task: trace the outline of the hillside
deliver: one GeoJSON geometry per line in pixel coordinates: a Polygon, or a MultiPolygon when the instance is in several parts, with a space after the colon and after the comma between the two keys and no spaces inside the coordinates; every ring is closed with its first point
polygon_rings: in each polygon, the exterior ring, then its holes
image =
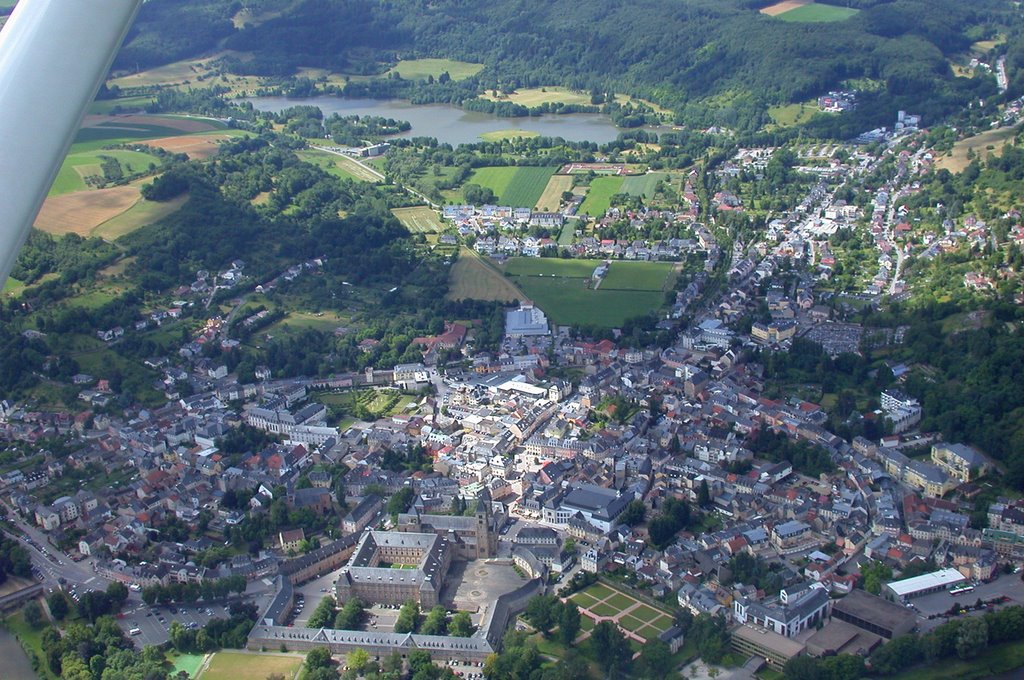
{"type": "Polygon", "coordinates": [[[478,91],[559,84],[583,90],[628,92],[671,108],[692,121],[701,118],[705,109],[715,113],[715,122],[752,127],[764,125],[766,105],[806,100],[848,79],[867,79],[883,87],[885,108],[900,104],[940,116],[969,95],[987,96],[978,79],[953,78],[948,58],[965,51],[973,41],[996,31],[1010,7],[999,0],[963,3],[952,0],[861,0],[841,3],[859,11],[838,21],[786,21],[757,11],[769,2],[754,0],[610,0],[598,3],[512,1],[495,5],[454,0],[408,0],[399,3],[376,0],[264,0],[255,4],[266,11],[278,9],[264,21],[238,30],[231,22],[237,1],[153,0],[147,4],[114,67],[121,70],[149,66],[224,46],[246,57],[231,60],[229,68],[240,73],[280,76],[293,74],[298,67],[318,67],[349,74],[380,75],[400,57],[444,57],[487,65],[470,83],[478,91]]]}

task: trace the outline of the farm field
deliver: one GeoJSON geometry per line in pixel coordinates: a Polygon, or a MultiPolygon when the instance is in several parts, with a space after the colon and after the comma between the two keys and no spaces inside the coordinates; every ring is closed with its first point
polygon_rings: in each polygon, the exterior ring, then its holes
{"type": "Polygon", "coordinates": [[[558,325],[589,324],[607,328],[619,327],[626,320],[659,308],[664,296],[659,285],[658,290],[616,289],[592,289],[591,273],[600,261],[590,260],[566,260],[547,258],[511,258],[506,267],[506,275],[558,325]]]}
{"type": "Polygon", "coordinates": [[[139,198],[132,206],[122,213],[100,224],[91,231],[90,235],[99,237],[109,241],[113,241],[142,227],[156,222],[172,214],[181,208],[189,198],[186,194],[167,201],[161,202],[150,201],[139,198]]]}
{"type": "Polygon", "coordinates": [[[812,2],[815,0],[784,0],[760,9],[760,13],[769,16],[777,16],[812,2]]]}
{"type": "Polygon", "coordinates": [[[467,183],[474,183],[492,190],[497,197],[500,204],[532,208],[543,193],[556,168],[552,167],[485,167],[474,170],[467,183]]]}
{"type": "MultiPolygon", "coordinates": [[[[589,92],[575,91],[561,86],[551,86],[547,87],[521,88],[512,93],[494,95],[487,91],[479,97],[493,101],[507,101],[530,108],[539,106],[546,103],[554,104],[559,103],[591,106],[591,96],[589,92]]],[[[621,104],[630,103],[634,105],[642,104],[649,107],[659,114],[667,114],[669,111],[651,102],[634,98],[626,95],[614,95],[614,100],[621,104]]]]}
{"type": "Polygon", "coordinates": [[[213,655],[205,669],[200,672],[199,679],[204,680],[228,680],[261,679],[275,673],[283,674],[286,679],[291,679],[302,665],[304,659],[304,655],[268,654],[258,654],[224,651],[220,651],[213,655]]]}
{"type": "Polygon", "coordinates": [[[463,246],[458,259],[452,267],[449,274],[449,291],[447,297],[452,300],[467,299],[508,301],[525,301],[526,297],[511,281],[481,259],[479,255],[463,246]]]}
{"type": "Polygon", "coordinates": [[[42,231],[53,234],[75,233],[84,237],[92,235],[93,231],[102,224],[123,214],[141,200],[139,190],[132,186],[120,186],[103,189],[78,191],[51,196],[46,199],[33,226],[42,231]]]}
{"type": "Polygon", "coordinates": [[[89,115],[99,115],[110,114],[114,108],[127,109],[136,109],[143,110],[146,106],[154,101],[153,96],[144,95],[139,96],[97,100],[93,102],[88,111],[89,115]]]}
{"type": "Polygon", "coordinates": [[[623,179],[620,191],[635,196],[650,198],[654,196],[654,189],[658,182],[668,180],[668,173],[657,172],[653,172],[638,176],[628,176],[623,179]]]}
{"type": "Polygon", "coordinates": [[[643,262],[611,261],[608,272],[600,286],[599,290],[633,290],[664,291],[667,287],[667,283],[674,267],[673,263],[659,262],[643,262]]]}
{"type": "Polygon", "coordinates": [[[843,21],[857,14],[860,10],[830,5],[809,3],[776,16],[781,20],[796,23],[822,23],[843,21]]]}
{"type": "Polygon", "coordinates": [[[936,169],[946,169],[952,172],[959,172],[965,169],[970,163],[967,153],[972,152],[983,160],[991,153],[999,153],[1007,143],[1012,143],[1017,129],[1013,127],[1002,127],[995,129],[989,130],[974,136],[963,139],[955,143],[950,156],[941,156],[936,163],[936,169]],[[990,145],[993,149],[987,149],[990,145]]]}
{"type": "Polygon", "coordinates": [[[96,151],[71,152],[60,169],[49,194],[52,196],[90,189],[84,178],[91,176],[102,176],[101,164],[104,156],[117,159],[126,175],[145,171],[151,163],[159,163],[159,159],[146,153],[123,150],[97,150],[96,151]]]}
{"type": "Polygon", "coordinates": [[[428,58],[412,60],[400,60],[388,73],[398,73],[404,80],[423,80],[430,76],[436,78],[440,77],[442,73],[447,72],[452,79],[456,81],[471,77],[483,70],[485,64],[464,62],[446,59],[428,58]]]}
{"type": "Polygon", "coordinates": [[[398,208],[391,209],[392,213],[410,233],[437,233],[443,230],[444,226],[434,210],[426,206],[416,206],[418,207],[398,208]]]}
{"type": "Polygon", "coordinates": [[[145,140],[147,145],[160,148],[172,153],[186,153],[191,160],[202,160],[210,157],[217,153],[221,142],[232,137],[244,136],[244,131],[233,131],[191,135],[185,135],[145,140]]]}
{"type": "Polygon", "coordinates": [[[602,584],[595,584],[569,597],[580,607],[585,620],[589,619],[593,625],[597,617],[611,618],[622,628],[645,641],[658,636],[673,625],[673,618],[668,612],[645,603],[626,593],[602,584]]]}
{"type": "Polygon", "coordinates": [[[540,211],[556,211],[560,204],[562,193],[572,190],[573,178],[568,175],[552,175],[549,180],[543,192],[536,202],[533,210],[540,211]]]}
{"type": "Polygon", "coordinates": [[[597,177],[592,181],[586,197],[579,209],[579,214],[585,214],[595,217],[601,216],[609,209],[611,196],[621,192],[624,178],[620,176],[597,177]]]}

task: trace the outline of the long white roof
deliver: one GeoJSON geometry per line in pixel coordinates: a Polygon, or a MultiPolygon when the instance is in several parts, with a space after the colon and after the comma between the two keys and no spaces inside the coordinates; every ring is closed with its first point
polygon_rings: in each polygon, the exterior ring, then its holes
{"type": "Polygon", "coordinates": [[[948,568],[934,572],[889,583],[888,587],[895,594],[901,597],[918,592],[938,587],[944,587],[965,581],[965,577],[956,569],[948,568]]]}

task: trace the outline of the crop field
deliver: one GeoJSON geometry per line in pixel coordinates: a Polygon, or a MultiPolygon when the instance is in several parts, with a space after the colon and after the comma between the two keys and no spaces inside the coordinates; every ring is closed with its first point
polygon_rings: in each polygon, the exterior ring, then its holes
{"type": "Polygon", "coordinates": [[[118,215],[101,223],[92,230],[90,235],[99,237],[109,241],[113,241],[142,227],[155,223],[179,210],[189,198],[186,194],[167,201],[159,202],[145,200],[140,198],[125,211],[118,215]]]}
{"type": "Polygon", "coordinates": [[[426,206],[416,206],[418,207],[399,208],[391,209],[392,213],[410,233],[437,233],[443,230],[444,226],[434,210],[426,206]]]}
{"type": "Polygon", "coordinates": [[[73,233],[86,237],[102,224],[128,211],[140,198],[139,189],[131,186],[119,186],[93,191],[79,191],[48,197],[42,207],[34,225],[39,230],[53,234],[62,234],[73,233]]]}
{"type": "Polygon", "coordinates": [[[449,291],[446,297],[453,300],[465,299],[490,300],[507,302],[515,300],[523,301],[527,298],[513,283],[494,268],[486,263],[474,252],[466,248],[462,248],[458,259],[449,271],[449,291]]]}
{"type": "Polygon", "coordinates": [[[629,290],[664,291],[674,267],[673,263],[657,262],[644,262],[612,261],[607,274],[599,287],[600,290],[629,290]]]}
{"type": "Polygon", "coordinates": [[[610,208],[611,198],[614,194],[621,192],[624,178],[619,176],[599,177],[592,181],[586,197],[579,209],[579,214],[585,214],[595,217],[601,216],[610,208]]]}
{"type": "Polygon", "coordinates": [[[185,135],[145,140],[148,146],[160,148],[172,153],[186,153],[191,160],[204,160],[214,155],[218,152],[221,142],[230,138],[244,135],[243,131],[232,131],[235,133],[215,133],[192,135],[185,135]]]}
{"type": "Polygon", "coordinates": [[[644,175],[636,176],[629,176],[625,177],[622,183],[620,191],[635,196],[646,198],[652,198],[654,195],[655,186],[661,181],[667,180],[669,176],[667,173],[657,172],[652,172],[644,175]]]}
{"type": "Polygon", "coordinates": [[[560,204],[562,193],[572,190],[573,178],[567,175],[552,175],[549,180],[543,192],[536,202],[534,210],[547,212],[557,210],[560,204]]]}
{"type": "Polygon", "coordinates": [[[761,9],[760,13],[769,16],[777,16],[815,1],[813,0],[784,0],[761,9]]]}
{"type": "Polygon", "coordinates": [[[645,641],[658,636],[673,625],[673,618],[668,612],[647,604],[628,594],[601,584],[595,584],[569,597],[579,606],[585,620],[589,619],[593,624],[599,618],[610,618],[623,629],[641,638],[645,641]]]}
{"type": "Polygon", "coordinates": [[[857,14],[859,10],[850,8],[814,3],[809,3],[785,12],[776,16],[781,20],[794,23],[822,23],[843,21],[857,14]]]}
{"type": "Polygon", "coordinates": [[[546,187],[556,168],[552,167],[485,167],[475,170],[468,181],[491,189],[498,198],[498,203],[515,207],[533,207],[544,192],[546,187]]]}
{"type": "Polygon", "coordinates": [[[591,100],[590,93],[573,91],[563,87],[546,87],[542,88],[522,88],[512,93],[494,96],[488,92],[480,97],[494,101],[507,101],[527,107],[535,107],[545,103],[581,104],[590,106],[591,100]]]}
{"type": "Polygon", "coordinates": [[[294,677],[305,659],[303,655],[257,654],[225,651],[221,651],[214,654],[207,665],[200,673],[201,680],[224,680],[263,679],[274,673],[281,674],[288,680],[294,677]]]}
{"type": "MultiPolygon", "coordinates": [[[[636,289],[636,283],[628,282],[622,285],[633,286],[628,289],[592,288],[592,272],[601,261],[589,260],[565,260],[549,258],[511,258],[506,267],[506,275],[558,325],[589,324],[607,328],[620,327],[625,320],[657,309],[662,303],[664,295],[659,284],[656,290],[636,289]]],[[[640,285],[653,285],[651,274],[645,274],[640,285]]]]}
{"type": "Polygon", "coordinates": [[[446,59],[426,58],[428,59],[402,60],[388,72],[397,72],[403,80],[424,80],[431,76],[438,78],[446,71],[452,79],[456,81],[471,77],[483,70],[484,64],[464,62],[446,59]]]}

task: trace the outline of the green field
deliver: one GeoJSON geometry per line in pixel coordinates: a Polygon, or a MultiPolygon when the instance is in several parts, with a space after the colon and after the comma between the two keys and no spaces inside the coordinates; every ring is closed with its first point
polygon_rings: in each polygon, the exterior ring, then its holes
{"type": "Polygon", "coordinates": [[[586,197],[579,209],[579,214],[585,214],[595,217],[601,216],[609,209],[612,195],[621,192],[624,180],[621,176],[597,177],[592,181],[586,197]]]}
{"type": "Polygon", "coordinates": [[[641,291],[589,290],[583,280],[570,278],[557,278],[545,279],[530,277],[522,277],[515,280],[526,295],[545,311],[554,323],[561,325],[590,324],[605,328],[619,328],[627,319],[643,315],[660,307],[664,296],[658,292],[641,291]]]}
{"type": "Polygon", "coordinates": [[[351,179],[357,181],[376,181],[376,179],[357,166],[355,170],[352,163],[345,163],[345,159],[339,155],[314,149],[307,149],[296,152],[297,156],[302,160],[310,163],[341,179],[351,179]],[[361,170],[358,174],[356,169],[361,170]]]}
{"type": "Polygon", "coordinates": [[[655,187],[658,182],[668,180],[668,173],[656,172],[652,172],[644,175],[634,176],[628,176],[623,179],[620,191],[635,196],[647,198],[653,198],[655,187]]]}
{"type": "Polygon", "coordinates": [[[199,677],[203,680],[228,680],[263,679],[274,673],[278,673],[289,679],[293,677],[303,662],[305,655],[258,654],[224,651],[215,653],[207,668],[199,677]]]}
{"type": "Polygon", "coordinates": [[[830,5],[811,3],[785,12],[777,17],[784,21],[798,23],[812,23],[835,22],[847,19],[857,14],[860,10],[830,5]]]}
{"type": "Polygon", "coordinates": [[[186,194],[167,201],[158,202],[141,199],[123,213],[101,224],[92,231],[91,236],[96,236],[109,241],[115,240],[142,227],[156,222],[172,214],[182,207],[188,198],[186,194]]]}
{"type": "Polygon", "coordinates": [[[397,72],[404,80],[423,80],[431,76],[438,79],[442,73],[447,72],[452,80],[458,81],[474,76],[484,68],[484,64],[464,62],[446,59],[426,58],[428,59],[402,60],[388,72],[397,72]]]}
{"type": "Polygon", "coordinates": [[[93,151],[72,152],[66,158],[54,182],[49,195],[56,195],[83,190],[89,188],[84,178],[90,175],[102,176],[101,165],[103,161],[102,156],[112,157],[117,159],[126,175],[145,171],[151,163],[156,164],[160,162],[156,157],[148,154],[134,151],[118,150],[97,150],[93,151]]]}
{"type": "Polygon", "coordinates": [[[557,168],[549,167],[486,167],[475,170],[467,182],[491,189],[497,197],[498,204],[533,208],[544,191],[550,178],[557,168]]]}
{"type": "Polygon", "coordinates": [[[770,107],[767,112],[775,124],[784,127],[792,126],[801,124],[810,120],[819,110],[816,103],[812,102],[809,103],[805,102],[770,107]]]}
{"type": "Polygon", "coordinates": [[[143,140],[185,135],[186,133],[176,128],[156,125],[121,122],[115,123],[103,123],[91,127],[81,128],[78,132],[71,148],[71,152],[95,150],[107,145],[143,140]]]}
{"type": "Polygon", "coordinates": [[[114,108],[118,108],[124,111],[130,111],[134,110],[143,111],[147,105],[154,101],[154,97],[147,95],[129,97],[114,99],[97,100],[92,103],[87,113],[95,115],[102,115],[109,114],[114,108]]]}
{"type": "Polygon", "coordinates": [[[453,300],[467,299],[490,300],[505,302],[525,300],[525,296],[509,279],[505,277],[491,264],[484,261],[477,253],[465,247],[461,247],[458,258],[449,273],[449,291],[446,298],[453,300]]]}
{"type": "Polygon", "coordinates": [[[600,286],[600,290],[630,290],[661,291],[665,290],[667,281],[673,269],[674,265],[670,263],[652,262],[634,262],[612,261],[607,274],[600,286]]]}
{"type": "Polygon", "coordinates": [[[392,213],[410,233],[438,233],[444,229],[437,212],[426,206],[416,206],[418,207],[400,208],[392,209],[392,213]]]}
{"type": "Polygon", "coordinates": [[[511,276],[524,277],[541,276],[545,277],[552,276],[563,278],[590,278],[594,270],[603,261],[578,259],[566,260],[557,260],[550,258],[539,258],[515,257],[509,259],[505,267],[505,273],[511,276]]]}

